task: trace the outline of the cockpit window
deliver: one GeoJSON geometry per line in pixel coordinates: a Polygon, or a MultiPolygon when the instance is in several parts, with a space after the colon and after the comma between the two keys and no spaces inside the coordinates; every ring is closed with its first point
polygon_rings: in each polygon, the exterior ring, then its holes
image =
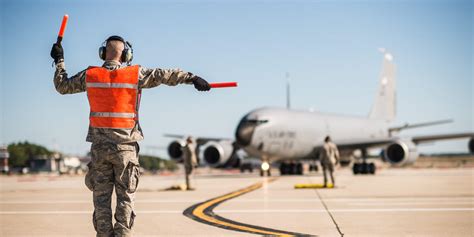
{"type": "Polygon", "coordinates": [[[244,121],[246,123],[258,125],[263,124],[268,122],[268,120],[259,120],[253,119],[249,119],[244,121]]]}
{"type": "Polygon", "coordinates": [[[246,118],[248,117],[244,117],[240,122],[237,128],[236,133],[236,138],[238,143],[244,146],[246,146],[250,144],[253,133],[256,127],[260,125],[268,122],[268,120],[248,119],[246,118]]]}

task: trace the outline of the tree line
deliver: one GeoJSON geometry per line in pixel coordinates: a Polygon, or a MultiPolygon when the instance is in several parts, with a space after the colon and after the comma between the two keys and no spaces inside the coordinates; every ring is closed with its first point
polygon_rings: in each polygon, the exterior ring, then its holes
{"type": "MultiPolygon", "coordinates": [[[[29,166],[29,160],[34,159],[38,157],[45,156],[51,156],[54,152],[50,150],[43,146],[24,141],[25,142],[12,143],[7,146],[8,151],[10,156],[9,161],[9,165],[12,167],[25,167],[29,166]]],[[[169,170],[173,171],[177,169],[177,165],[175,161],[164,159],[159,157],[146,155],[140,155],[139,160],[140,166],[145,169],[150,171],[169,170]]]]}

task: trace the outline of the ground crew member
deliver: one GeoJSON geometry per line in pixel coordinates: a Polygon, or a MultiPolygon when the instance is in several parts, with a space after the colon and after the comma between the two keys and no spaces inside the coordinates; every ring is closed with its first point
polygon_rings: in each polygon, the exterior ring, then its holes
{"type": "Polygon", "coordinates": [[[325,142],[321,150],[320,155],[320,162],[323,169],[324,179],[324,183],[323,187],[327,187],[327,172],[329,171],[332,184],[335,186],[335,181],[333,173],[334,171],[334,166],[338,164],[339,162],[339,152],[337,146],[332,142],[330,137],[326,135],[325,142]]]}
{"type": "Polygon", "coordinates": [[[102,45],[99,50],[99,57],[105,61],[102,67],[90,67],[69,78],[65,69],[63,47],[57,43],[52,46],[51,54],[56,66],[54,77],[54,84],[57,91],[61,94],[70,94],[82,92],[87,92],[90,108],[90,121],[88,134],[86,140],[91,143],[91,161],[88,165],[89,169],[85,179],[86,186],[93,192],[94,211],[93,216],[93,224],[98,236],[132,236],[132,229],[135,216],[134,209],[134,199],[140,176],[138,155],[139,147],[137,142],[143,139],[143,135],[138,118],[138,111],[141,93],[141,89],[152,88],[163,84],[173,86],[179,84],[193,84],[198,91],[206,91],[210,89],[209,84],[203,79],[191,73],[182,71],[178,69],[150,69],[137,65],[130,66],[133,56],[132,45],[119,36],[110,36],[102,45]],[[117,205],[115,211],[115,224],[112,225],[111,195],[115,187],[117,205]],[[125,62],[129,66],[122,66],[125,62]]]}
{"type": "Polygon", "coordinates": [[[190,135],[186,140],[186,144],[183,148],[183,158],[185,170],[185,174],[186,190],[194,190],[191,186],[189,177],[197,166],[198,165],[196,156],[195,149],[196,148],[194,144],[193,139],[190,135]]]}

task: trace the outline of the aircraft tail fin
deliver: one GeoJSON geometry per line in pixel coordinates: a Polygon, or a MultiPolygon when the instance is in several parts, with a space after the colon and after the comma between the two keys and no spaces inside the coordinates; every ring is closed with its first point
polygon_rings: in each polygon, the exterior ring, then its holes
{"type": "Polygon", "coordinates": [[[287,81],[286,88],[286,105],[287,109],[291,109],[291,105],[290,90],[290,83],[289,74],[287,71],[286,76],[287,81]]]}
{"type": "Polygon", "coordinates": [[[369,118],[374,119],[380,119],[388,121],[393,121],[395,117],[396,113],[396,92],[395,69],[395,65],[393,62],[393,56],[384,49],[379,49],[384,55],[383,62],[382,71],[380,75],[379,85],[373,106],[369,114],[369,118]]]}

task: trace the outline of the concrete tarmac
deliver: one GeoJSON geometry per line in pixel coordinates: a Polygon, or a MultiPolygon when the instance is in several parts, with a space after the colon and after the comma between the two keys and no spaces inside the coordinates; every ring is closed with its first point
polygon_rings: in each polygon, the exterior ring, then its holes
{"type": "MultiPolygon", "coordinates": [[[[142,175],[136,202],[135,236],[248,236],[265,233],[289,233],[328,236],[474,236],[474,168],[446,169],[382,169],[374,176],[353,176],[349,169],[339,170],[336,175],[337,182],[335,189],[293,189],[296,183],[322,183],[321,173],[298,176],[275,177],[274,181],[255,174],[233,174],[224,172],[207,175],[196,175],[193,180],[196,191],[159,191],[170,186],[183,183],[185,178],[179,175],[163,176],[142,175]],[[195,207],[185,216],[182,212],[191,207],[195,207]]],[[[38,175],[34,176],[1,176],[0,215],[0,236],[95,236],[91,220],[93,210],[91,192],[83,185],[83,176],[63,176],[38,175]]]]}

